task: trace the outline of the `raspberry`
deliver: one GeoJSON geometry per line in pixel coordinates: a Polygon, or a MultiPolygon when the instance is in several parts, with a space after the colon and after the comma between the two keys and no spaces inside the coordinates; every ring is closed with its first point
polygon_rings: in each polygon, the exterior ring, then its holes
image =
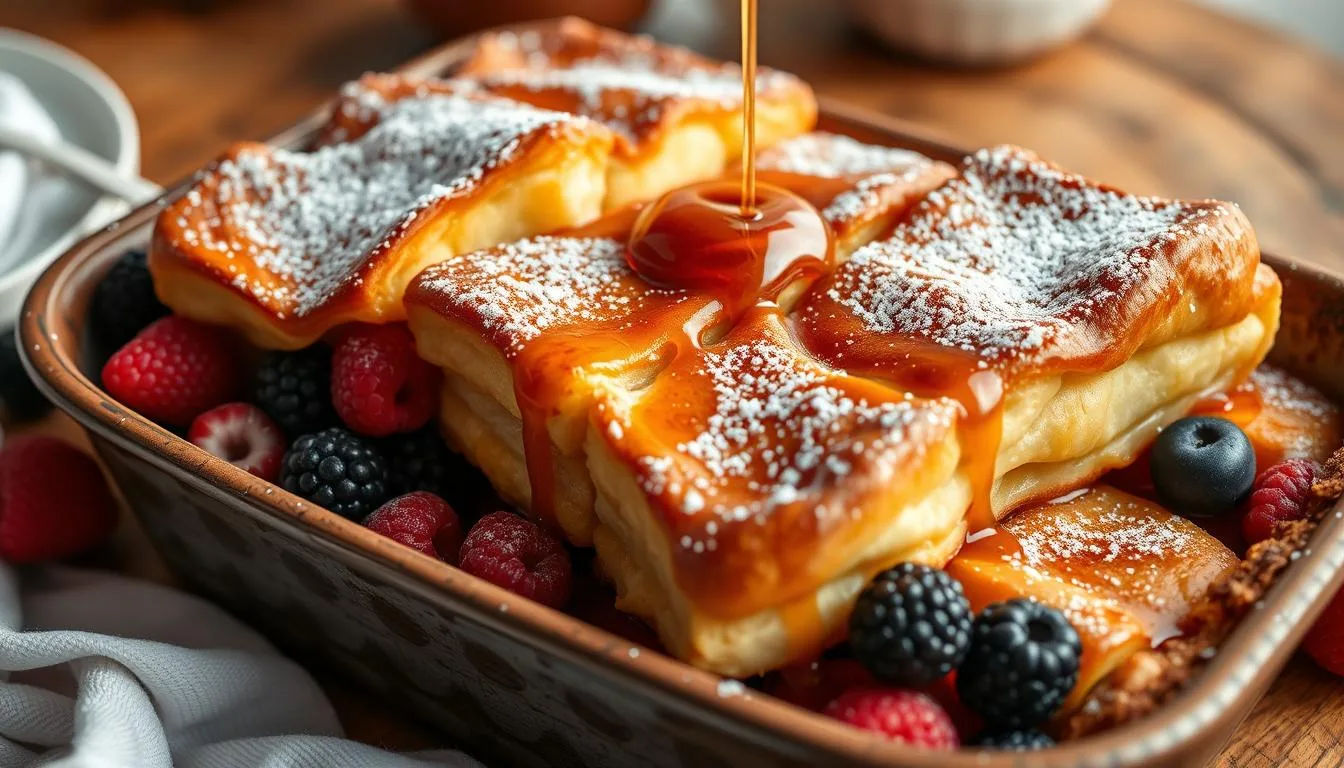
{"type": "Polygon", "coordinates": [[[332,361],[332,398],[337,413],[350,429],[368,436],[381,436],[414,430],[424,426],[436,409],[438,370],[418,357],[411,334],[404,325],[366,326],[351,328],[335,348],[332,361]]]}
{"type": "Polygon", "coordinates": [[[877,733],[889,739],[928,749],[953,750],[959,746],[958,736],[954,726],[947,714],[933,699],[922,693],[900,689],[858,688],[846,692],[826,707],[825,714],[855,727],[877,733]]]}
{"type": "Polygon", "coordinates": [[[267,354],[256,372],[254,394],[256,403],[280,425],[291,438],[320,431],[325,428],[337,425],[338,420],[331,402],[331,350],[324,345],[318,344],[293,352],[272,352],[267,354]]]}
{"type": "Polygon", "coordinates": [[[262,479],[273,482],[277,480],[286,445],[282,431],[263,411],[248,403],[229,403],[204,412],[193,421],[187,436],[190,442],[262,479]]]}
{"type": "Polygon", "coordinates": [[[564,546],[534,523],[507,512],[500,511],[486,515],[471,529],[461,547],[459,567],[467,572],[543,604],[558,608],[566,603],[571,592],[572,578],[570,557],[564,546]]]}
{"type": "Polygon", "coordinates": [[[963,703],[983,718],[992,729],[1013,730],[1030,728],[1045,720],[1057,710],[1074,686],[1079,670],[1081,643],[1078,634],[1060,611],[1030,599],[1016,599],[988,606],[975,620],[970,649],[957,674],[957,689],[963,703]]]}
{"type": "Polygon", "coordinates": [[[852,653],[882,682],[905,687],[919,687],[940,679],[956,668],[966,654],[969,644],[973,615],[960,583],[943,571],[918,563],[902,563],[878,575],[860,595],[851,614],[849,642],[852,653]]]}
{"type": "Polygon", "coordinates": [[[109,358],[102,371],[102,381],[107,391],[124,404],[161,424],[178,427],[187,426],[196,416],[213,407],[229,401],[236,391],[237,367],[225,334],[218,329],[176,316],[171,316],[155,321],[109,358]]]}
{"type": "Polygon", "coordinates": [[[463,537],[459,517],[450,505],[440,497],[426,492],[413,492],[393,499],[381,506],[362,523],[371,530],[429,556],[451,563],[456,561],[463,537]]]}
{"type": "Polygon", "coordinates": [[[1333,674],[1344,677],[1344,590],[1340,590],[1334,597],[1305,637],[1302,649],[1320,666],[1333,674]]]}
{"type": "Polygon", "coordinates": [[[89,456],[63,441],[48,436],[26,436],[12,440],[0,453],[0,558],[16,565],[69,557],[91,549],[107,538],[116,526],[117,516],[116,504],[98,466],[89,456]]]}
{"type": "Polygon", "coordinates": [[[147,256],[143,250],[133,250],[124,254],[109,270],[95,289],[91,302],[91,330],[100,348],[105,351],[119,349],[149,324],[169,313],[169,309],[159,301],[155,293],[152,279],[147,267],[147,256]]]}
{"type": "Polygon", "coordinates": [[[1303,459],[1288,459],[1265,470],[1256,480],[1242,523],[1243,535],[1249,545],[1271,538],[1276,524],[1282,521],[1302,519],[1306,514],[1312,484],[1315,478],[1316,467],[1313,462],[1303,459]]]}
{"type": "Polygon", "coordinates": [[[385,464],[380,454],[358,437],[341,428],[334,427],[315,434],[303,436],[296,440],[282,460],[281,483],[284,488],[348,519],[360,521],[387,500],[385,464]]]}
{"type": "Polygon", "coordinates": [[[970,742],[971,746],[979,747],[983,749],[1009,751],[1034,751],[1048,748],[1055,745],[1055,741],[1048,735],[1040,731],[1032,729],[1028,730],[993,732],[987,731],[980,734],[970,742]]]}

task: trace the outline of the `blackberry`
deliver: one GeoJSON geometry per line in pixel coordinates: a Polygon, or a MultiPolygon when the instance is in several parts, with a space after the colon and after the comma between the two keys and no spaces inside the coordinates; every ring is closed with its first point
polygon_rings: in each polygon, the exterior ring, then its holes
{"type": "Polygon", "coordinates": [[[969,646],[973,615],[959,582],[943,571],[916,563],[902,563],[880,574],[859,596],[850,619],[849,642],[853,655],[879,680],[901,687],[917,687],[929,684],[947,675],[963,660],[969,646]]]}
{"type": "Polygon", "coordinates": [[[300,436],[284,456],[281,472],[281,484],[284,488],[344,517],[359,522],[389,498],[386,467],[382,456],[364,441],[347,430],[334,427],[317,433],[300,436]]]}
{"type": "Polygon", "coordinates": [[[158,300],[147,265],[147,254],[142,250],[133,250],[126,253],[115,263],[95,289],[91,302],[92,332],[95,340],[104,354],[110,354],[125,345],[141,330],[157,319],[169,314],[169,309],[158,300]]]}
{"type": "Polygon", "coordinates": [[[460,500],[465,495],[475,492],[475,478],[463,459],[448,447],[436,428],[430,426],[414,432],[392,436],[380,442],[380,447],[388,465],[388,483],[391,495],[398,496],[417,491],[425,491],[446,499],[460,500]]]}
{"type": "Polygon", "coordinates": [[[16,331],[12,329],[0,330],[0,410],[5,414],[5,418],[18,422],[30,420],[42,415],[49,408],[50,404],[32,381],[23,366],[18,353],[16,331]]]}
{"type": "Polygon", "coordinates": [[[323,344],[317,344],[295,352],[271,352],[265,356],[255,375],[254,396],[256,402],[291,438],[320,431],[339,423],[331,400],[331,350],[323,344]]]}
{"type": "Polygon", "coordinates": [[[984,731],[972,740],[968,745],[985,749],[1008,751],[1032,751],[1050,748],[1055,745],[1055,741],[1048,735],[1038,730],[1030,729],[1028,730],[998,731],[984,731]]]}
{"type": "Polygon", "coordinates": [[[1057,710],[1074,686],[1078,676],[1081,647],[1079,635],[1060,611],[1030,599],[1016,599],[990,605],[976,619],[972,630],[970,648],[957,673],[957,689],[963,703],[982,717],[991,729],[1000,731],[1028,729],[1044,721],[1057,710]]]}

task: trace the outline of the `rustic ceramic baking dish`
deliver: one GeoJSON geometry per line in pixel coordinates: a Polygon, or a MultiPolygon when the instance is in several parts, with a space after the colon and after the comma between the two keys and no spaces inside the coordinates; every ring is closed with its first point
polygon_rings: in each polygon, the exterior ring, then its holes
{"type": "MultiPolygon", "coordinates": [[[[83,425],[162,556],[183,581],[254,622],[302,657],[327,663],[441,727],[448,737],[486,760],[512,765],[663,766],[927,766],[931,768],[1034,766],[1181,766],[1201,764],[1214,755],[1286,662],[1306,628],[1344,577],[1344,510],[1332,513],[1303,554],[1189,689],[1155,716],[1102,735],[1031,755],[922,751],[887,742],[713,676],[528,600],[389,541],[217,459],[118,404],[98,388],[86,348],[87,307],[99,276],[128,248],[143,246],[161,204],[149,204],[74,247],[55,263],[28,296],[21,322],[24,355],[44,392],[83,425]]],[[[1273,359],[1339,399],[1344,399],[1344,280],[1281,258],[1267,258],[1284,280],[1284,318],[1273,359]]],[[[889,120],[824,103],[822,128],[955,160],[961,153],[889,120]]],[[[467,46],[462,40],[409,64],[404,71],[424,74],[448,71],[467,46]]],[[[302,146],[323,117],[317,114],[274,140],[279,144],[302,146]]]]}

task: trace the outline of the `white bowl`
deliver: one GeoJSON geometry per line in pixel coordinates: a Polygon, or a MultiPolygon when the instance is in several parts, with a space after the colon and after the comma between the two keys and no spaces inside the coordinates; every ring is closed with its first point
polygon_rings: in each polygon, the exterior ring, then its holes
{"type": "Polygon", "coordinates": [[[1090,26],[1106,9],[1111,0],[850,0],[851,9],[865,27],[894,48],[930,59],[965,64],[1001,64],[1031,56],[1074,39],[1090,26]]]}
{"type": "MultiPolygon", "coordinates": [[[[100,70],[85,59],[60,46],[37,37],[12,30],[0,29],[0,69],[21,79],[60,128],[64,139],[111,161],[123,175],[139,175],[139,133],[134,113],[120,89],[100,70]]],[[[43,218],[42,227],[25,258],[0,276],[0,333],[14,323],[28,288],[48,264],[80,237],[112,221],[126,209],[125,204],[72,181],[70,192],[58,209],[49,210],[43,218]]]]}

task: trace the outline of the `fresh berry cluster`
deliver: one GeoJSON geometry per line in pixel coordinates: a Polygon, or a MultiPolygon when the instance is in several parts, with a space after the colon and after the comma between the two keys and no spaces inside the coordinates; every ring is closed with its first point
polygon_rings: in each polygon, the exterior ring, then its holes
{"type": "Polygon", "coordinates": [[[1037,601],[1022,599],[993,604],[975,616],[960,584],[944,571],[914,563],[903,563],[879,575],[859,596],[850,620],[850,650],[875,682],[857,685],[830,703],[827,713],[851,724],[924,747],[941,748],[958,744],[953,719],[931,694],[954,677],[955,703],[968,709],[984,726],[971,744],[995,749],[1038,749],[1053,743],[1036,728],[1058,710],[1077,680],[1081,655],[1080,637],[1061,612],[1037,601]]]}
{"type": "Polygon", "coordinates": [[[166,427],[185,430],[189,441],[265,480],[279,482],[290,491],[358,521],[395,495],[424,490],[443,495],[467,474],[428,423],[435,415],[438,371],[416,356],[413,338],[404,326],[356,326],[346,329],[332,348],[322,343],[297,351],[267,353],[255,369],[250,387],[244,385],[243,357],[228,332],[171,314],[156,300],[144,253],[133,251],[117,262],[95,291],[92,312],[99,339],[115,348],[102,367],[102,384],[116,399],[166,427]],[[250,403],[234,399],[244,390],[250,393],[250,403]],[[384,454],[397,460],[390,467],[384,454]]]}
{"type": "MultiPolygon", "coordinates": [[[[403,325],[363,325],[344,328],[331,346],[321,343],[295,351],[277,351],[264,354],[246,386],[243,358],[228,332],[171,314],[155,297],[144,253],[134,251],[117,263],[97,289],[92,310],[101,345],[114,349],[101,370],[104,387],[121,402],[170,429],[185,429],[189,441],[249,472],[386,537],[542,603],[558,607],[567,602],[573,581],[570,555],[560,541],[534,523],[503,511],[485,515],[469,530],[446,496],[476,504],[481,482],[431,425],[437,405],[439,371],[418,357],[411,334],[403,325]],[[247,391],[250,401],[234,400],[247,391]]],[[[0,518],[0,538],[11,528],[27,518],[27,513],[0,518]]],[[[53,552],[52,545],[32,546],[32,552],[53,552]]]]}
{"type": "Polygon", "coordinates": [[[441,498],[428,492],[418,491],[392,499],[367,518],[364,523],[369,529],[431,557],[456,565],[470,573],[542,604],[558,608],[568,602],[573,582],[571,556],[562,543],[535,523],[508,512],[499,511],[481,517],[463,538],[463,525],[455,510],[441,498]]]}

